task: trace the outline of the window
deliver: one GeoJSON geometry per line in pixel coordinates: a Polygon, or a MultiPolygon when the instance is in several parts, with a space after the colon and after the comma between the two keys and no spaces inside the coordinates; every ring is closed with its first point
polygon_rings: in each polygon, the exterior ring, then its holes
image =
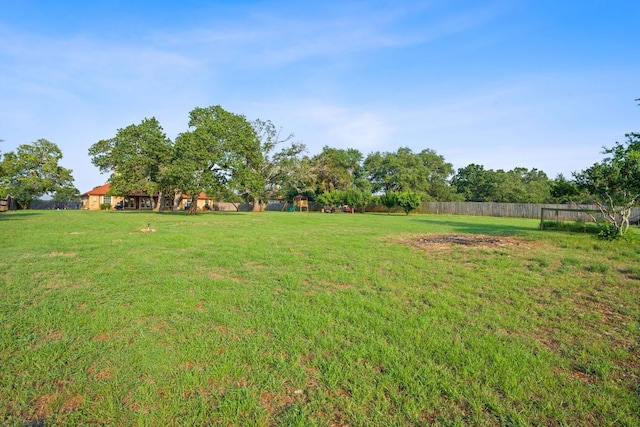
{"type": "Polygon", "coordinates": [[[103,200],[102,203],[105,204],[111,204],[111,196],[103,196],[103,200]]]}

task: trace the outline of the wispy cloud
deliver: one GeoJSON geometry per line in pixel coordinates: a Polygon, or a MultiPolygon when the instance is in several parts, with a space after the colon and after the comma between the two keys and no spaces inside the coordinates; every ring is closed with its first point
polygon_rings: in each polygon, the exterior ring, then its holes
{"type": "MultiPolygon", "coordinates": [[[[171,138],[185,129],[188,113],[193,107],[218,104],[250,118],[269,119],[308,146],[312,155],[324,147],[357,148],[365,154],[374,151],[394,151],[401,146],[433,149],[459,168],[475,162],[492,168],[535,167],[566,172],[590,165],[587,152],[597,159],[601,148],[631,131],[640,111],[632,100],[639,97],[637,59],[628,57],[621,60],[594,42],[590,26],[572,28],[585,36],[584,45],[575,47],[589,55],[575,55],[558,66],[557,55],[548,55],[566,32],[564,27],[549,27],[545,20],[547,10],[528,1],[523,4],[497,0],[479,3],[435,0],[389,2],[385,0],[296,3],[269,0],[265,2],[186,2],[182,5],[156,4],[152,15],[132,1],[125,14],[113,7],[99,9],[110,12],[94,30],[90,25],[64,26],[55,21],[0,19],[0,138],[4,139],[3,152],[42,137],[61,145],[67,166],[80,172],[83,187],[95,185],[97,172],[85,152],[95,141],[112,136],[119,128],[155,115],[171,138]],[[125,17],[115,26],[124,31],[105,34],[112,18],[125,17]],[[541,43],[541,34],[531,28],[556,30],[541,43]],[[607,59],[607,66],[590,58],[597,54],[607,59]]],[[[633,43],[613,37],[621,52],[633,43]]],[[[89,8],[78,15],[96,19],[94,8],[89,8]]],[[[13,16],[18,19],[26,8],[17,7],[13,16]]],[[[565,47],[562,55],[571,55],[573,46],[565,47]]],[[[569,15],[573,10],[558,3],[569,15]]],[[[56,12],[63,16],[65,5],[56,12]]]]}
{"type": "Polygon", "coordinates": [[[484,24],[497,14],[494,7],[443,13],[432,8],[429,3],[388,5],[382,10],[378,7],[368,7],[365,2],[355,7],[346,7],[342,10],[318,11],[319,14],[304,16],[283,13],[273,14],[264,11],[247,15],[245,19],[232,22],[222,22],[214,21],[207,26],[202,25],[182,31],[160,31],[152,33],[154,44],[184,48],[211,62],[221,62],[232,61],[250,66],[281,66],[310,58],[346,55],[353,53],[421,44],[484,24]],[[405,25],[406,20],[411,25],[418,15],[424,21],[421,26],[405,25]]]}

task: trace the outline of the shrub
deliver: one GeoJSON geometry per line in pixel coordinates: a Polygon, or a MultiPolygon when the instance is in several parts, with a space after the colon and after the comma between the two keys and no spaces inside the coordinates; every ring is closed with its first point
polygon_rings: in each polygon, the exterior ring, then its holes
{"type": "Polygon", "coordinates": [[[392,208],[393,208],[398,205],[398,200],[395,192],[387,192],[386,193],[380,196],[379,200],[381,204],[387,208],[387,213],[389,214],[392,208]]]}
{"type": "Polygon", "coordinates": [[[397,203],[402,209],[408,216],[410,211],[414,210],[419,207],[422,201],[420,195],[412,191],[401,192],[396,194],[397,203]]]}
{"type": "Polygon", "coordinates": [[[103,210],[110,210],[111,208],[111,203],[103,203],[100,205],[100,209],[103,210]]]}

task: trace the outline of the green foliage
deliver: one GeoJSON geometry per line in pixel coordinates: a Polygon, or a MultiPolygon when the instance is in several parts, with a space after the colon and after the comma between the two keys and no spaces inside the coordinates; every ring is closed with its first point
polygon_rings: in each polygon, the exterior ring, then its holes
{"type": "MultiPolygon", "coordinates": [[[[173,183],[170,181],[168,171],[172,158],[173,143],[164,133],[162,128],[156,118],[152,116],[151,120],[146,118],[138,125],[133,124],[117,131],[116,136],[110,139],[98,141],[89,148],[89,154],[92,158],[92,162],[103,173],[111,173],[109,180],[112,194],[125,195],[140,192],[150,194],[167,192],[173,183]]],[[[155,210],[161,209],[161,205],[151,207],[155,210]]],[[[155,203],[152,197],[151,202],[155,203]]]]}
{"type": "Polygon", "coordinates": [[[44,139],[40,139],[30,144],[20,145],[16,150],[5,153],[0,165],[3,175],[0,176],[0,192],[5,196],[10,196],[16,199],[21,209],[28,209],[30,202],[46,194],[54,194],[59,191],[78,191],[73,186],[72,171],[59,165],[59,161],[63,158],[61,150],[53,143],[44,139]]]}
{"type": "Polygon", "coordinates": [[[320,205],[325,206],[335,206],[341,204],[341,200],[342,196],[340,191],[335,190],[333,191],[325,192],[317,196],[317,201],[320,205]]]}
{"type": "Polygon", "coordinates": [[[257,120],[251,122],[252,132],[246,129],[244,137],[237,138],[233,144],[228,144],[225,148],[233,153],[232,157],[236,160],[231,171],[232,178],[230,183],[235,191],[243,195],[247,201],[253,202],[254,211],[260,210],[263,203],[281,194],[282,189],[293,186],[299,181],[300,169],[299,157],[306,149],[303,143],[288,143],[292,140],[293,135],[282,137],[279,130],[269,121],[257,120]],[[277,151],[282,144],[288,144],[277,151]]]}
{"type": "Polygon", "coordinates": [[[600,233],[601,229],[596,223],[586,222],[580,219],[574,221],[549,221],[551,220],[544,221],[544,229],[564,231],[585,233],[596,234],[600,233]]]}
{"type": "Polygon", "coordinates": [[[364,207],[369,204],[372,199],[370,192],[364,189],[352,188],[351,189],[342,191],[338,190],[334,190],[320,194],[317,199],[321,206],[342,206],[346,205],[354,209],[360,209],[364,212],[364,207]]]}
{"type": "Polygon", "coordinates": [[[110,210],[111,208],[111,203],[103,203],[101,204],[100,205],[100,209],[103,210],[110,210]]]}
{"type": "Polygon", "coordinates": [[[629,227],[629,218],[631,214],[631,208],[637,204],[640,197],[640,133],[631,133],[626,135],[627,139],[625,143],[617,143],[611,148],[605,148],[603,152],[607,157],[600,162],[595,164],[579,173],[573,173],[579,187],[589,192],[594,198],[593,202],[598,206],[604,218],[602,234],[603,238],[610,239],[625,235],[629,227]]]}
{"type": "Polygon", "coordinates": [[[605,222],[600,224],[598,235],[601,239],[606,240],[616,240],[621,238],[625,235],[622,233],[617,228],[608,223],[605,222]]]}
{"type": "Polygon", "coordinates": [[[588,200],[588,195],[581,191],[576,182],[568,180],[560,173],[551,183],[550,193],[554,203],[567,203],[572,202],[576,203],[588,200]]]}
{"type": "Polygon", "coordinates": [[[485,170],[482,165],[471,164],[466,167],[460,168],[452,180],[452,186],[456,189],[457,193],[462,195],[466,201],[485,202],[520,203],[544,203],[549,201],[551,194],[551,183],[546,174],[534,168],[530,170],[519,167],[509,171],[499,170],[485,170]]]}
{"type": "Polygon", "coordinates": [[[66,187],[61,187],[57,189],[53,195],[52,199],[58,201],[80,201],[80,195],[78,189],[72,186],[71,187],[65,186],[66,187]]]}
{"type": "Polygon", "coordinates": [[[361,152],[355,149],[338,149],[324,146],[322,152],[315,156],[311,160],[311,171],[318,193],[337,190],[344,191],[351,189],[363,174],[362,163],[363,156],[361,152]]]}
{"type": "Polygon", "coordinates": [[[398,192],[395,196],[398,204],[408,216],[412,210],[414,210],[419,207],[422,201],[421,197],[418,193],[411,191],[404,191],[398,192]]]}
{"type": "Polygon", "coordinates": [[[364,167],[371,183],[373,192],[383,191],[388,192],[413,191],[418,193],[425,199],[446,201],[452,198],[453,194],[447,180],[453,173],[453,168],[451,164],[446,162],[443,157],[436,154],[433,150],[428,149],[422,150],[419,154],[406,147],[401,147],[394,153],[387,152],[383,153],[377,152],[368,155],[364,162],[364,167]]]}
{"type": "Polygon", "coordinates": [[[293,202],[295,196],[299,195],[303,195],[304,196],[311,202],[316,201],[318,197],[314,191],[310,189],[308,189],[300,191],[295,188],[290,188],[286,193],[286,198],[288,202],[293,202]]]}
{"type": "Polygon", "coordinates": [[[189,213],[194,215],[197,211],[196,201],[198,195],[202,192],[212,195],[222,194],[230,188],[234,188],[234,183],[241,182],[245,176],[242,171],[244,158],[241,152],[242,147],[255,156],[259,155],[249,147],[255,147],[257,142],[253,128],[244,116],[231,113],[218,106],[213,106],[205,108],[196,108],[190,112],[189,131],[180,134],[176,140],[174,154],[174,160],[169,169],[169,174],[174,185],[192,198],[189,213]]]}
{"type": "Polygon", "coordinates": [[[380,204],[381,204],[387,208],[387,213],[389,214],[391,209],[399,205],[397,195],[397,193],[390,191],[388,191],[379,197],[380,204]]]}

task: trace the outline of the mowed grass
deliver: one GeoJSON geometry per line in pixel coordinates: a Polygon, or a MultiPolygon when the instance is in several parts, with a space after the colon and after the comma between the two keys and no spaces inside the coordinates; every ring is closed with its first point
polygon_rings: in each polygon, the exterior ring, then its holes
{"type": "Polygon", "coordinates": [[[639,334],[640,308],[640,243],[606,242],[589,235],[538,231],[536,220],[447,216],[295,213],[206,213],[195,216],[126,212],[36,211],[0,214],[0,424],[8,426],[138,425],[142,426],[273,425],[323,426],[458,425],[640,425],[639,334]],[[476,246],[420,242],[420,237],[443,234],[498,237],[500,242],[476,246]],[[154,232],[141,232],[149,223],[154,232]]]}

